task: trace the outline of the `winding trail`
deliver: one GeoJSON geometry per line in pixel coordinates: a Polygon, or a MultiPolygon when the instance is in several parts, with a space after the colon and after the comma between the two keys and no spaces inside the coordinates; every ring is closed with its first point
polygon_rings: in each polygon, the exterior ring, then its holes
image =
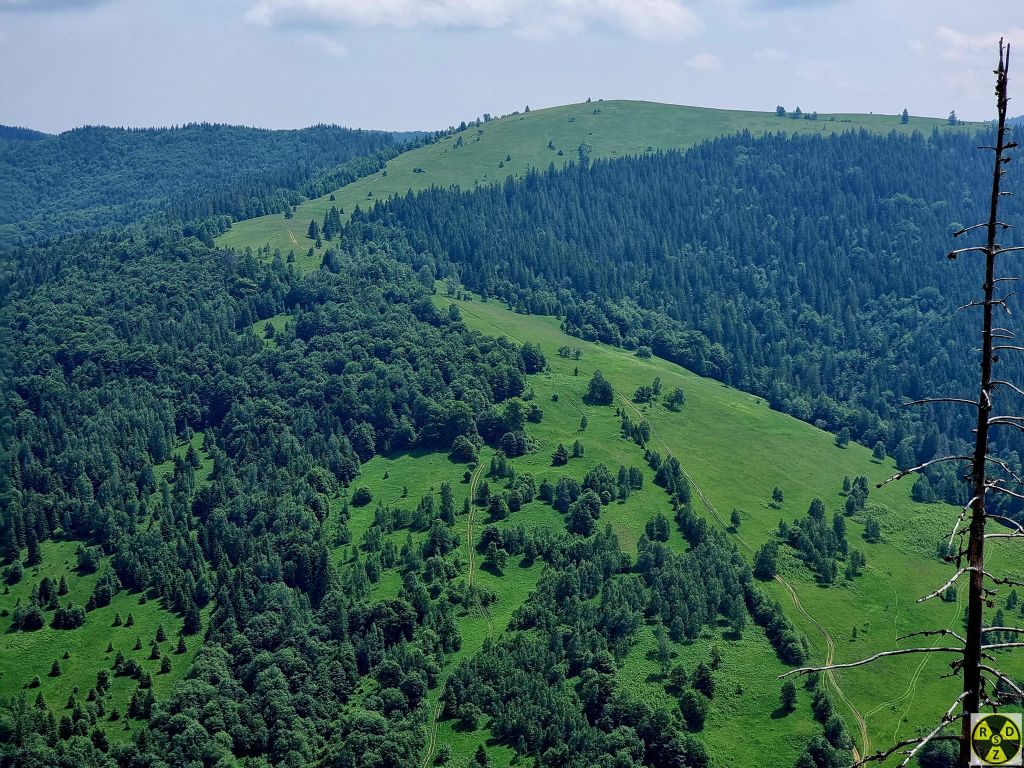
{"type": "MultiPolygon", "coordinates": [[[[476,511],[475,497],[483,466],[482,457],[472,475],[469,491],[470,504],[467,519],[467,560],[468,564],[467,585],[472,588],[476,568],[475,561],[475,551],[473,533],[476,511]]],[[[442,686],[437,703],[433,709],[430,720],[426,725],[427,737],[421,768],[428,768],[436,750],[438,725],[443,709],[443,697],[444,689],[442,686]]],[[[490,615],[477,594],[476,599],[477,605],[485,619],[487,623],[487,633],[489,638],[493,638],[493,628],[490,615]]]]}
{"type": "MultiPolygon", "coordinates": [[[[470,490],[470,510],[467,521],[467,534],[468,568],[467,584],[472,589],[476,569],[475,558],[475,548],[473,536],[473,528],[477,510],[475,502],[477,485],[483,468],[482,456],[472,478],[470,490]]],[[[477,607],[486,621],[488,638],[493,640],[493,624],[489,611],[480,598],[478,590],[475,595],[477,607]]]]}
{"type": "Polygon", "coordinates": [[[468,568],[467,583],[472,588],[475,569],[475,551],[473,539],[473,527],[475,519],[476,509],[476,496],[478,483],[483,467],[482,457],[480,457],[478,464],[472,476],[469,495],[470,501],[467,523],[467,554],[468,568]]]}
{"type": "MultiPolygon", "coordinates": [[[[924,654],[911,677],[906,690],[901,694],[890,700],[882,703],[866,713],[864,717],[869,717],[887,708],[906,700],[906,704],[898,717],[892,740],[897,741],[903,717],[911,706],[916,695],[917,684],[926,666],[931,659],[930,655],[924,654]]],[[[956,624],[960,617],[959,607],[961,603],[960,595],[958,592],[956,603],[958,610],[954,612],[945,629],[950,629],[956,624]]],[[[893,588],[897,603],[897,611],[894,620],[894,632],[897,636],[897,642],[899,633],[896,623],[899,613],[898,592],[893,588]]],[[[933,646],[939,644],[943,638],[939,637],[934,641],[933,646]]]]}
{"type": "Polygon", "coordinates": [[[428,768],[433,756],[436,747],[438,723],[443,707],[443,700],[439,695],[439,699],[435,707],[430,721],[427,726],[428,735],[426,748],[422,764],[422,768],[428,768]]]}

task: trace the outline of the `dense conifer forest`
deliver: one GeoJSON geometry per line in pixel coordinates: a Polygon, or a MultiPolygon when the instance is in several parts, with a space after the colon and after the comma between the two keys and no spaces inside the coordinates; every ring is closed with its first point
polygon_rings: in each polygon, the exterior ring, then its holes
{"type": "MultiPolygon", "coordinates": [[[[361,158],[364,165],[371,155],[395,147],[395,134],[322,126],[294,131],[274,131],[214,124],[196,124],[164,129],[125,129],[87,126],[53,136],[19,129],[5,129],[0,136],[0,247],[12,241],[32,242],[108,224],[128,224],[144,215],[169,214],[176,220],[190,220],[224,214],[239,220],[285,209],[286,204],[299,202],[299,187],[307,184],[306,194],[320,195],[329,187],[308,183],[314,175],[361,158]]],[[[359,175],[331,179],[331,189],[359,175]]]]}

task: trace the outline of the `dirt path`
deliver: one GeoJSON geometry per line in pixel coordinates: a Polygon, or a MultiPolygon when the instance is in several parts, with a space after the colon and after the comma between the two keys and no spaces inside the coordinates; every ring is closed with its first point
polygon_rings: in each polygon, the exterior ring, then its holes
{"type": "Polygon", "coordinates": [[[422,768],[428,768],[433,756],[436,747],[438,723],[444,703],[440,697],[433,711],[430,723],[428,723],[427,728],[428,735],[426,749],[422,764],[422,768]]]}
{"type": "MultiPolygon", "coordinates": [[[[472,588],[476,568],[475,561],[475,550],[473,533],[476,511],[475,499],[477,488],[483,469],[482,457],[472,475],[469,491],[470,504],[467,519],[467,558],[468,564],[467,585],[472,588]]],[[[443,686],[439,698],[432,712],[430,721],[426,724],[427,734],[427,741],[421,768],[428,768],[433,757],[436,748],[438,723],[443,709],[443,686]]],[[[477,596],[477,605],[486,620],[489,638],[493,637],[493,629],[490,615],[477,596]]]]}
{"type": "MultiPolygon", "coordinates": [[[[861,740],[861,750],[853,749],[855,761],[860,759],[860,754],[870,754],[871,744],[865,718],[843,691],[832,671],[827,671],[826,678],[838,697],[850,711],[856,721],[861,740]]],[[[827,629],[810,614],[804,608],[795,589],[779,575],[774,578],[786,589],[799,613],[822,634],[826,642],[826,657],[824,665],[830,665],[834,663],[835,644],[834,638],[827,629]]]]}
{"type": "Polygon", "coordinates": [[[475,521],[476,509],[476,498],[478,482],[483,469],[483,462],[481,456],[478,465],[473,473],[470,488],[470,501],[469,512],[467,520],[467,553],[468,569],[467,582],[470,587],[473,587],[473,582],[475,570],[475,550],[473,538],[473,526],[475,521]]]}
{"type": "MultiPolygon", "coordinates": [[[[903,693],[888,701],[882,703],[866,713],[864,717],[869,717],[885,709],[906,700],[905,706],[897,719],[897,724],[893,736],[893,741],[897,741],[903,717],[913,703],[918,683],[925,667],[931,659],[931,655],[925,654],[913,673],[906,689],[903,693]]],[[[960,596],[958,593],[956,603],[958,610],[954,612],[946,628],[947,630],[952,628],[960,618],[960,596]]],[[[897,602],[897,610],[894,619],[894,630],[898,640],[899,631],[897,622],[899,614],[898,592],[892,588],[897,602]]],[[[936,639],[933,645],[937,645],[943,641],[941,637],[936,639]]]]}
{"type": "MultiPolygon", "coordinates": [[[[470,490],[470,510],[467,521],[467,536],[468,570],[467,583],[472,589],[476,570],[475,555],[475,548],[473,530],[477,509],[475,501],[478,482],[483,470],[482,456],[473,475],[470,490]]],[[[493,624],[489,611],[480,598],[479,593],[475,593],[477,606],[486,621],[488,638],[493,639],[493,624]]]]}

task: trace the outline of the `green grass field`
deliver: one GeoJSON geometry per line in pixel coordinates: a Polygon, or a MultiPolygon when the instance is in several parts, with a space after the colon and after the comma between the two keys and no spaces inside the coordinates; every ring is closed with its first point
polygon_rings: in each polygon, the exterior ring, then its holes
{"type": "Polygon", "coordinates": [[[951,128],[945,119],[914,117],[904,126],[896,115],[822,114],[817,120],[798,120],[769,113],[713,109],[633,101],[605,101],[562,106],[506,117],[466,129],[439,142],[404,153],[391,160],[385,169],[334,192],[335,203],[326,196],[302,203],[291,220],[278,213],[237,223],[217,241],[220,246],[237,248],[269,246],[286,254],[293,249],[299,266],[317,266],[322,252],[307,260],[306,253],[315,243],[305,236],[310,219],[321,221],[332,204],[340,207],[346,220],[357,205],[364,209],[393,195],[403,195],[436,186],[445,188],[454,185],[464,189],[502,182],[509,176],[521,176],[531,169],[545,169],[579,159],[578,148],[586,143],[591,158],[612,158],[691,146],[701,141],[746,130],[756,135],[772,132],[831,133],[864,129],[879,133],[942,130],[974,130],[974,124],[951,128]]]}

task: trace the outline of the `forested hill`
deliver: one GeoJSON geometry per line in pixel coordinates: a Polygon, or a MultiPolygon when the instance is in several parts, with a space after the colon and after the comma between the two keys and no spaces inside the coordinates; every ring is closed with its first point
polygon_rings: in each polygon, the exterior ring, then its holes
{"type": "MultiPolygon", "coordinates": [[[[348,129],[325,125],[299,130],[277,131],[213,124],[193,124],[178,128],[134,129],[86,127],[51,136],[16,129],[0,132],[0,239],[39,239],[101,225],[128,223],[153,212],[169,212],[184,220],[226,213],[237,219],[284,209],[284,200],[298,201],[298,189],[317,172],[393,147],[395,140],[391,133],[348,129]]],[[[311,194],[321,194],[318,186],[311,194]]]]}
{"type": "MultiPolygon", "coordinates": [[[[950,125],[947,120],[914,116],[904,123],[898,115],[787,113],[726,110],[626,100],[597,101],[517,112],[499,118],[483,115],[395,157],[374,172],[299,205],[292,223],[279,216],[264,216],[236,225],[219,240],[220,245],[242,249],[247,245],[280,247],[284,253],[295,246],[294,235],[301,234],[311,217],[321,220],[333,204],[339,207],[343,220],[357,206],[364,208],[391,195],[455,185],[466,190],[485,185],[500,184],[509,176],[519,178],[534,170],[544,170],[553,164],[557,169],[583,156],[593,159],[610,159],[672,149],[684,149],[712,138],[748,131],[755,136],[770,133],[827,135],[864,129],[884,134],[894,131],[910,135],[915,131],[974,132],[976,125],[950,125]]],[[[296,249],[300,264],[304,264],[300,251],[296,249]]]]}
{"type": "Polygon", "coordinates": [[[0,125],[0,140],[11,140],[28,141],[39,140],[49,138],[49,134],[22,127],[4,125],[0,125]]]}
{"type": "MultiPolygon", "coordinates": [[[[388,201],[353,217],[347,236],[358,242],[387,229],[439,275],[455,266],[465,284],[485,295],[498,296],[525,312],[559,314],[572,334],[630,348],[649,347],[656,354],[770,399],[773,406],[837,432],[846,429],[870,446],[879,441],[902,464],[931,457],[951,436],[969,436],[970,425],[949,409],[927,414],[928,430],[904,418],[896,403],[926,394],[961,394],[976,368],[969,315],[952,311],[970,299],[978,278],[971,264],[947,262],[954,229],[983,219],[990,177],[989,156],[976,150],[976,137],[935,133],[930,136],[878,136],[861,132],[825,137],[744,134],[710,141],[689,151],[577,165],[474,191],[433,190],[388,201]]],[[[960,488],[951,480],[946,494],[954,498],[960,488]]]]}

